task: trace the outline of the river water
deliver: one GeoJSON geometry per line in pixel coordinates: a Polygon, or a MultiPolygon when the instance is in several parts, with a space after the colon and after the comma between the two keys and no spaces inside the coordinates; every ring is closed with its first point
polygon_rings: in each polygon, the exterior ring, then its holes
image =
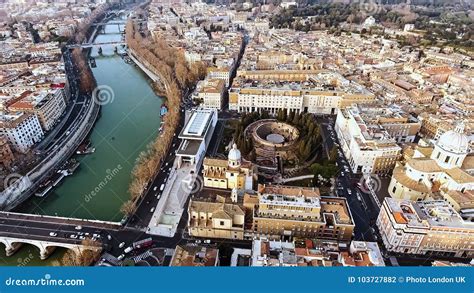
{"type": "MultiPolygon", "coordinates": [[[[140,152],[146,149],[147,144],[157,137],[160,121],[160,108],[163,100],[154,94],[148,79],[135,65],[125,63],[121,57],[114,53],[114,45],[104,45],[101,57],[98,53],[98,49],[93,49],[91,56],[96,58],[97,67],[92,69],[98,85],[104,87],[104,104],[99,118],[90,136],[91,144],[97,150],[92,154],[81,156],[76,156],[81,165],[72,176],[66,177],[60,185],[43,198],[33,197],[19,208],[20,212],[114,221],[120,221],[123,216],[120,211],[120,205],[129,198],[128,188],[131,178],[131,171],[140,152]]],[[[46,265],[61,257],[65,250],[59,248],[45,261],[39,260],[39,250],[33,246],[25,245],[14,255],[6,258],[3,245],[0,245],[0,265],[46,265]]],[[[107,25],[104,32],[98,34],[95,43],[102,42],[118,41],[122,38],[117,25],[107,25]]]]}

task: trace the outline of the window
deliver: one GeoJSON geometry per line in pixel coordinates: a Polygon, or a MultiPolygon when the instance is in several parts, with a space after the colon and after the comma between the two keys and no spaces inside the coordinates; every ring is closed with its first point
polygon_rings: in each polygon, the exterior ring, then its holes
{"type": "Polygon", "coordinates": [[[395,193],[396,189],[396,186],[394,186],[392,190],[392,193],[395,193]]]}
{"type": "Polygon", "coordinates": [[[450,156],[446,156],[445,161],[446,164],[450,159],[450,156]]]}
{"type": "Polygon", "coordinates": [[[224,221],[220,221],[220,226],[224,226],[224,221]]]}

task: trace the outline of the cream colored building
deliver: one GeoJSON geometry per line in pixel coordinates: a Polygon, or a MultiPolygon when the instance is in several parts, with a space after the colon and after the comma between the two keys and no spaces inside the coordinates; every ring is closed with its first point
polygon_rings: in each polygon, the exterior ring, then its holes
{"type": "Polygon", "coordinates": [[[337,73],[320,70],[257,70],[253,71],[238,71],[238,77],[234,80],[232,88],[229,91],[229,109],[241,112],[245,112],[266,111],[273,115],[277,114],[278,110],[282,109],[293,110],[299,113],[303,112],[323,114],[334,114],[337,109],[356,103],[362,104],[367,103],[371,103],[375,101],[375,96],[361,87],[345,79],[337,73]]]}
{"type": "Polygon", "coordinates": [[[234,144],[228,155],[228,160],[205,158],[203,164],[204,187],[208,187],[224,189],[235,189],[233,188],[248,190],[252,190],[255,178],[254,166],[251,162],[243,161],[240,152],[235,144],[234,144]]]}
{"type": "Polygon", "coordinates": [[[384,245],[388,251],[399,253],[444,256],[470,258],[474,257],[474,223],[465,221],[461,217],[449,204],[443,201],[421,201],[417,202],[409,200],[385,198],[376,223],[381,235],[384,245]]]}
{"type": "Polygon", "coordinates": [[[335,126],[335,130],[345,156],[353,173],[365,173],[388,174],[393,168],[401,156],[401,148],[387,130],[380,126],[378,122],[374,123],[367,119],[364,122],[364,116],[358,107],[354,106],[350,108],[338,110],[335,126]]]}
{"type": "Polygon", "coordinates": [[[342,241],[351,241],[354,225],[353,219],[347,203],[346,199],[334,197],[321,197],[318,189],[288,186],[271,186],[259,185],[257,195],[248,195],[244,196],[244,206],[252,211],[253,219],[252,231],[254,236],[263,237],[267,237],[270,239],[290,239],[294,237],[321,238],[342,241]]]}
{"type": "Polygon", "coordinates": [[[244,226],[245,214],[241,207],[237,204],[213,202],[209,202],[191,199],[188,209],[189,218],[188,223],[188,230],[190,235],[194,237],[215,238],[240,239],[244,239],[244,226]]]}
{"type": "Polygon", "coordinates": [[[225,89],[225,81],[218,79],[213,79],[209,80],[205,80],[204,83],[205,84],[198,93],[198,97],[202,102],[201,106],[207,108],[211,108],[221,110],[223,105],[223,97],[225,89]]]}
{"type": "Polygon", "coordinates": [[[388,188],[389,195],[394,198],[414,200],[423,200],[440,196],[440,192],[458,191],[463,193],[470,190],[474,190],[474,177],[466,171],[464,163],[473,160],[471,156],[467,156],[469,152],[469,142],[467,138],[463,133],[463,123],[460,123],[453,132],[452,130],[445,133],[436,141],[433,147],[420,145],[416,147],[411,155],[405,162],[399,162],[393,171],[392,178],[388,188]]]}

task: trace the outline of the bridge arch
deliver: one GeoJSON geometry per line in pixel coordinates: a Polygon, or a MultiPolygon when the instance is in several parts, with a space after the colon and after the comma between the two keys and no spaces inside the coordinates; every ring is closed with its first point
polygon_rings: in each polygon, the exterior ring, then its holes
{"type": "Polygon", "coordinates": [[[12,256],[23,244],[29,244],[39,249],[40,257],[43,260],[48,258],[51,253],[58,247],[65,248],[74,251],[75,253],[79,253],[85,249],[92,249],[90,248],[86,248],[79,244],[73,244],[57,242],[42,241],[40,240],[24,239],[10,238],[0,237],[0,242],[5,245],[6,256],[12,256]]]}

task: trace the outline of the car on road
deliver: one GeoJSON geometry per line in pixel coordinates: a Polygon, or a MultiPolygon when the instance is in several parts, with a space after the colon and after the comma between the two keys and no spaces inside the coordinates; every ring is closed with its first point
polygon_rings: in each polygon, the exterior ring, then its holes
{"type": "Polygon", "coordinates": [[[160,191],[163,191],[165,186],[163,183],[160,187],[160,191]]]}
{"type": "Polygon", "coordinates": [[[197,244],[200,244],[201,242],[201,240],[195,240],[196,245],[197,244]]]}
{"type": "Polygon", "coordinates": [[[126,255],[122,254],[116,258],[118,259],[116,260],[122,260],[125,256],[126,255]]]}
{"type": "Polygon", "coordinates": [[[211,243],[211,240],[207,239],[208,240],[204,240],[204,243],[209,244],[211,243]]]}
{"type": "Polygon", "coordinates": [[[82,228],[83,227],[79,225],[74,228],[77,230],[81,230],[82,228]]]}
{"type": "Polygon", "coordinates": [[[73,234],[71,234],[70,237],[72,239],[77,239],[77,235],[73,234]]]}
{"type": "Polygon", "coordinates": [[[58,236],[56,235],[58,234],[54,232],[50,232],[49,235],[49,236],[54,237],[58,236]]]}
{"type": "Polygon", "coordinates": [[[124,251],[124,253],[128,253],[132,251],[134,249],[132,248],[134,247],[131,246],[127,247],[124,251]]]}
{"type": "Polygon", "coordinates": [[[121,242],[119,245],[119,248],[123,248],[125,244],[125,242],[121,242]]]}
{"type": "Polygon", "coordinates": [[[350,195],[352,195],[352,191],[349,189],[347,189],[347,193],[350,195]]]}
{"type": "Polygon", "coordinates": [[[150,213],[153,213],[155,211],[155,207],[154,207],[150,209],[150,213]]]}
{"type": "Polygon", "coordinates": [[[161,197],[161,194],[158,194],[157,197],[158,201],[161,197]]]}
{"type": "Polygon", "coordinates": [[[153,189],[153,191],[156,191],[158,187],[156,185],[153,189]]]}
{"type": "Polygon", "coordinates": [[[112,239],[111,235],[107,235],[107,239],[110,240],[112,239]]]}

